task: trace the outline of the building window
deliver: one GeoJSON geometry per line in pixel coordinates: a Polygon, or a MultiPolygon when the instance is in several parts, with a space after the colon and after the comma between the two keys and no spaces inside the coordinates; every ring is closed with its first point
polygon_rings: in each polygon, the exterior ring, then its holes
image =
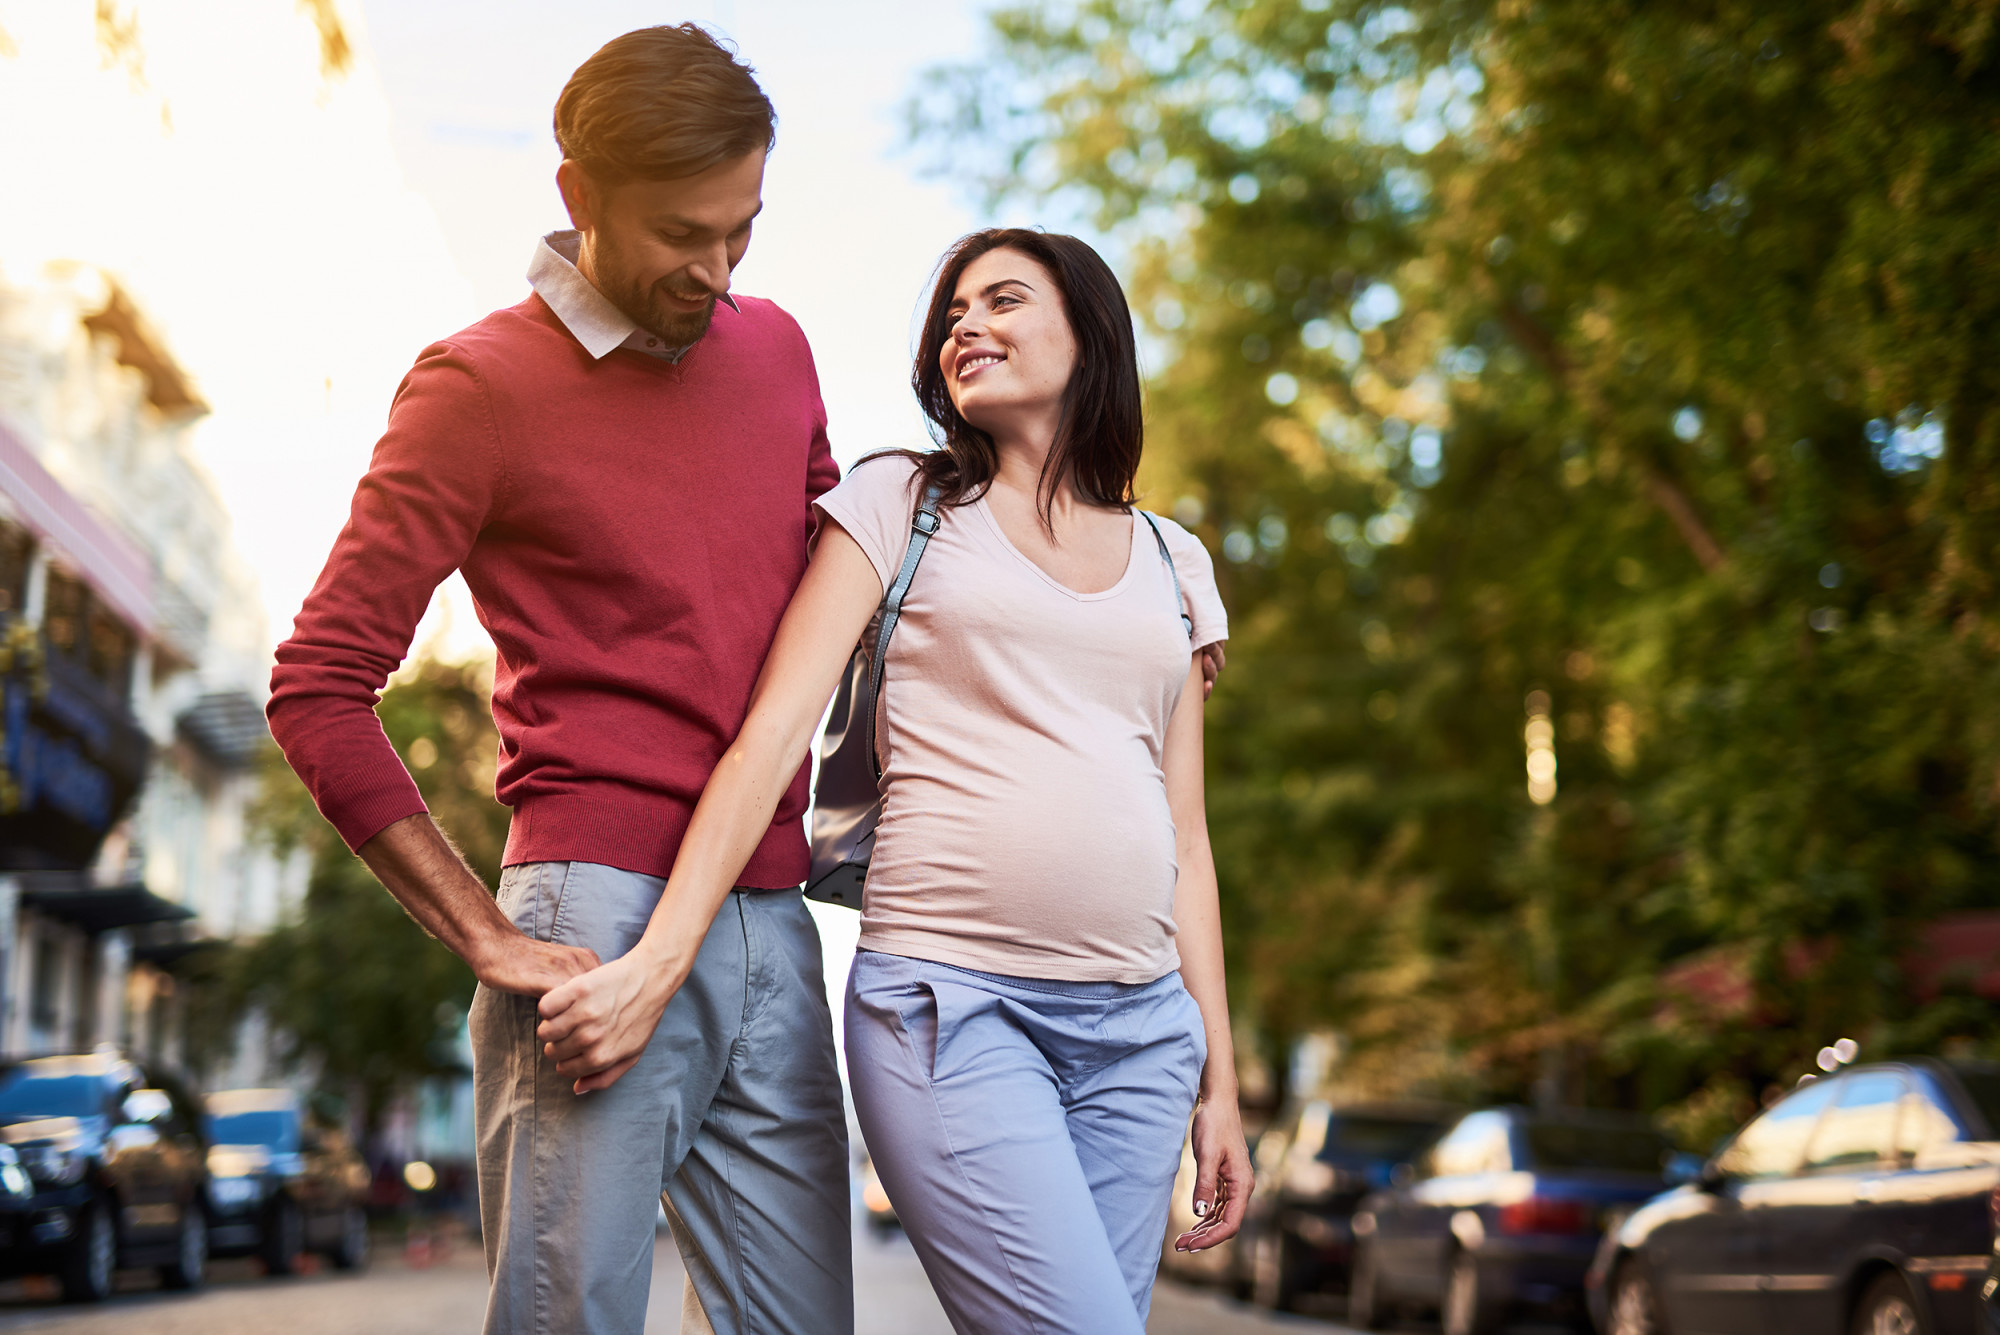
{"type": "Polygon", "coordinates": [[[0,615],[18,616],[24,606],[28,572],[33,546],[32,540],[26,530],[9,521],[0,518],[0,615]]]}
{"type": "Polygon", "coordinates": [[[62,952],[58,943],[45,933],[38,933],[34,951],[34,968],[30,998],[30,1025],[37,1034],[45,1036],[52,1035],[60,1020],[60,1001],[64,975],[62,952]]]}
{"type": "Polygon", "coordinates": [[[82,668],[121,700],[129,693],[132,664],[136,648],[136,636],[85,583],[58,568],[49,569],[43,627],[51,647],[82,668]]]}
{"type": "Polygon", "coordinates": [[[89,601],[89,590],[83,582],[63,571],[51,568],[47,576],[44,630],[52,647],[67,655],[74,656],[84,634],[89,601]]]}
{"type": "Polygon", "coordinates": [[[115,698],[124,699],[129,692],[131,668],[135,649],[135,636],[102,603],[92,599],[88,621],[89,639],[86,666],[91,675],[110,689],[115,698]]]}

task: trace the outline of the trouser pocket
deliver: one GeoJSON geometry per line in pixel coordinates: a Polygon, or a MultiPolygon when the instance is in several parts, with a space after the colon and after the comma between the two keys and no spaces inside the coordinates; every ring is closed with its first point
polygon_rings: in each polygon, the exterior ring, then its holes
{"type": "Polygon", "coordinates": [[[558,939],[562,903],[568,888],[571,870],[576,864],[565,862],[539,862],[514,865],[504,868],[495,904],[517,929],[537,941],[550,942],[558,939]]]}

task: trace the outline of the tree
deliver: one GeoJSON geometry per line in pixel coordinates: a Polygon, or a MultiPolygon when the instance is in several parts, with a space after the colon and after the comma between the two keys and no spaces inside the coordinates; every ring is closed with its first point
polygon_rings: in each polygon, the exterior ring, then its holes
{"type": "Polygon", "coordinates": [[[1905,976],[1908,954],[1945,912],[2000,903],[1997,569],[2000,561],[2000,240],[1989,202],[2000,195],[2000,3],[1638,3],[1634,0],[1094,0],[996,13],[994,60],[935,72],[912,105],[916,136],[989,189],[1081,212],[1112,238],[1165,364],[1153,380],[1145,486],[1218,548],[1236,637],[1211,716],[1211,804],[1237,990],[1273,1036],[1331,1021],[1356,1039],[1355,1078],[1382,1086],[1668,1106],[1692,1138],[1737,1116],[1744,1092],[1788,1072],[1839,1031],[1883,1045],[1994,1045],[1995,1008],[1967,994],[1927,997],[1905,976]],[[1554,799],[1532,801],[1523,768],[1531,741],[1561,760],[1554,799]]]}
{"type": "MultiPolygon", "coordinates": [[[[452,1041],[471,1001],[475,981],[464,963],[415,925],[319,814],[275,747],[267,755],[264,790],[254,819],[260,835],[283,850],[301,846],[312,854],[312,875],[299,916],[242,950],[228,967],[235,999],[262,1007],[290,1059],[313,1070],[326,1092],[355,1098],[371,1131],[393,1098],[421,1079],[457,1070],[452,1041]]],[[[384,691],[378,711],[389,739],[406,761],[430,810],[488,886],[497,887],[509,813],[492,796],[498,741],[488,707],[490,688],[484,664],[451,665],[425,656],[384,691]]]]}

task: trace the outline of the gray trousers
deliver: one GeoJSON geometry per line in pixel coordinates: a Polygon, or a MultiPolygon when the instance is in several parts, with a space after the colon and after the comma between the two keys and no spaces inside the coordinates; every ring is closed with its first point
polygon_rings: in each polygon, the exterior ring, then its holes
{"type": "MultiPolygon", "coordinates": [[[[656,1216],[663,1200],[687,1274],[682,1330],[727,1335],[849,1335],[853,1318],[847,1137],[817,932],[798,890],[732,892],[704,940],[691,976],[670,1003],[643,1058],[610,1089],[579,1096],[539,1050],[536,1001],[479,987],[471,1012],[480,1200],[490,1291],[484,1329],[490,1335],[640,1335],[652,1276],[656,1216]]],[[[664,881],[594,863],[541,863],[510,866],[502,878],[499,906],[520,929],[538,939],[591,948],[607,961],[629,952],[644,931],[664,881]]]]}
{"type": "Polygon", "coordinates": [[[970,1335],[1143,1335],[1171,1194],[1207,1048],[1199,1011],[1176,972],[1148,984],[1078,983],[1012,978],[863,950],[854,957],[845,1007],[846,1053],[855,1106],[876,1169],[957,1333],[970,1335]]]}

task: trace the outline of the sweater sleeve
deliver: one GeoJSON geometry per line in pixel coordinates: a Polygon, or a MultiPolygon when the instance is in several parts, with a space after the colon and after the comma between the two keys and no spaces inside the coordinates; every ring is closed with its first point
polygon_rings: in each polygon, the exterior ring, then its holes
{"type": "Polygon", "coordinates": [[[386,433],[379,441],[327,563],[297,617],[292,636],[277,649],[267,714],[274,737],[323,814],[353,849],[393,822],[428,810],[374,712],[382,687],[406,656],[412,637],[437,585],[464,561],[499,497],[504,481],[491,405],[471,358],[447,343],[427,348],[396,392],[386,433]]]}
{"type": "Polygon", "coordinates": [[[840,471],[831,451],[824,407],[819,403],[817,385],[815,381],[815,426],[809,450],[806,492],[806,524],[809,538],[816,521],[812,505],[840,482],[840,471]]]}

